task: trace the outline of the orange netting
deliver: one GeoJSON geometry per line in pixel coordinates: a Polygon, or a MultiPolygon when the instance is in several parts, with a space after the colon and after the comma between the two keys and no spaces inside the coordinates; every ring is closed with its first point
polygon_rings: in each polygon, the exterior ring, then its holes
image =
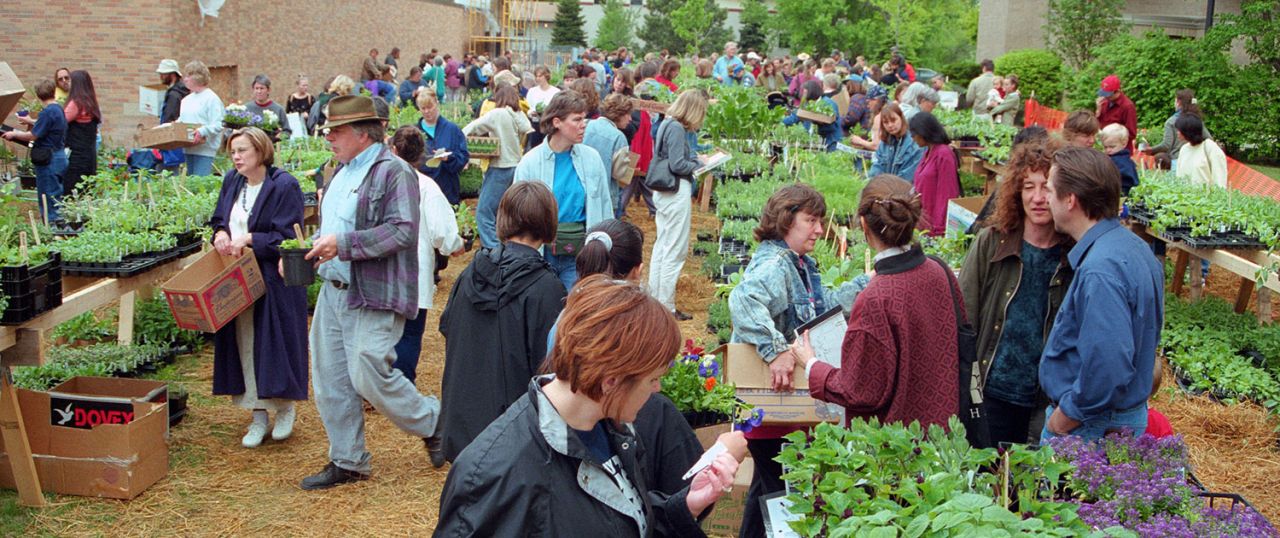
{"type": "MultiPolygon", "coordinates": [[[[1228,185],[1232,188],[1250,194],[1270,197],[1280,200],[1280,183],[1269,177],[1228,156],[1228,185]]],[[[1024,126],[1039,125],[1050,131],[1061,130],[1067,116],[1066,112],[1042,105],[1032,98],[1026,102],[1024,114],[1024,126]]],[[[1154,167],[1154,158],[1149,155],[1139,153],[1132,158],[1142,167],[1149,168],[1154,167]]]]}

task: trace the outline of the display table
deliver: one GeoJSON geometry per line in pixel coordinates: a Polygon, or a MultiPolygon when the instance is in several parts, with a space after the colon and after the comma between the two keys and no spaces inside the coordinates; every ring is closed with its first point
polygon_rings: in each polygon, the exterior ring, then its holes
{"type": "Polygon", "coordinates": [[[1280,281],[1274,272],[1269,272],[1261,287],[1257,286],[1257,273],[1261,268],[1280,263],[1280,257],[1262,250],[1234,249],[1201,249],[1193,248],[1180,241],[1173,241],[1149,231],[1145,225],[1130,221],[1129,228],[1147,241],[1161,241],[1174,251],[1175,265],[1171,293],[1178,294],[1183,290],[1183,278],[1189,275],[1189,294],[1191,301],[1199,300],[1203,294],[1203,276],[1199,269],[1199,260],[1205,260],[1213,265],[1237,275],[1240,279],[1235,301],[1235,311],[1240,314],[1247,310],[1250,299],[1256,295],[1257,302],[1256,315],[1260,323],[1270,323],[1272,318],[1271,291],[1280,292],[1280,281]]]}

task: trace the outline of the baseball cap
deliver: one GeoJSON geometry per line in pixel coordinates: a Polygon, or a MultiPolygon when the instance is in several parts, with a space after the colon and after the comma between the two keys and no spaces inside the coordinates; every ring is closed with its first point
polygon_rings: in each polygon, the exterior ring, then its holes
{"type": "Polygon", "coordinates": [[[1097,95],[1101,97],[1109,97],[1121,89],[1121,81],[1116,75],[1112,74],[1105,77],[1100,84],[1100,88],[1097,92],[1097,95]]]}
{"type": "Polygon", "coordinates": [[[850,73],[844,80],[848,81],[852,81],[860,83],[864,82],[865,79],[860,74],[850,73]]]}
{"type": "Polygon", "coordinates": [[[803,52],[799,54],[798,53],[797,58],[801,61],[806,61],[810,59],[810,55],[807,53],[803,53],[803,52]]]}
{"type": "Polygon", "coordinates": [[[174,73],[180,76],[182,75],[179,68],[177,61],[172,59],[163,59],[160,63],[155,73],[163,74],[170,73],[174,73]]]}
{"type": "Polygon", "coordinates": [[[754,52],[748,52],[746,56],[748,59],[759,60],[762,58],[759,55],[754,52]]]}

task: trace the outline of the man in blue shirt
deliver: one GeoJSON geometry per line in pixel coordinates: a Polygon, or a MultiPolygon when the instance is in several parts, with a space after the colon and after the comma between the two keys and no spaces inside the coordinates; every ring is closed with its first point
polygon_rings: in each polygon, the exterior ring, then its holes
{"type": "Polygon", "coordinates": [[[35,91],[37,98],[41,100],[44,106],[37,120],[32,120],[29,115],[18,116],[19,122],[30,127],[30,131],[26,132],[14,130],[3,133],[4,139],[25,144],[31,142],[31,157],[36,175],[37,192],[46,203],[40,205],[47,209],[45,216],[49,223],[59,221],[58,204],[63,194],[62,177],[68,165],[68,160],[64,149],[65,137],[68,126],[63,110],[55,98],[56,86],[52,80],[45,79],[36,84],[35,91]],[[38,165],[46,154],[49,160],[38,165]]]}
{"type": "Polygon", "coordinates": [[[729,41],[725,44],[724,51],[724,55],[718,58],[714,65],[712,74],[715,79],[723,84],[732,84],[730,77],[735,66],[739,67],[743,66],[742,60],[737,56],[738,50],[738,46],[736,42],[729,41]]]}
{"type": "Polygon", "coordinates": [[[1040,384],[1051,402],[1041,440],[1071,434],[1091,441],[1125,428],[1138,435],[1146,429],[1148,397],[1152,388],[1155,355],[1163,319],[1163,269],[1142,240],[1119,223],[1120,176],[1106,155],[1092,149],[1072,147],[1059,151],[1054,158],[1048,183],[1049,205],[1057,230],[1070,236],[1077,242],[1067,257],[1075,273],[1046,342],[1039,371],[1040,384]]]}

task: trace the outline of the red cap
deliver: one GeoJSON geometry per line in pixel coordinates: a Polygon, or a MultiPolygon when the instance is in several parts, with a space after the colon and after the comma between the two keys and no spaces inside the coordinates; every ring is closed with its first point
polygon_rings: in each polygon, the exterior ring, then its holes
{"type": "Polygon", "coordinates": [[[1121,84],[1120,80],[1116,75],[1112,74],[1105,77],[1102,81],[1097,95],[1104,97],[1109,97],[1115,92],[1121,90],[1121,84]]]}

